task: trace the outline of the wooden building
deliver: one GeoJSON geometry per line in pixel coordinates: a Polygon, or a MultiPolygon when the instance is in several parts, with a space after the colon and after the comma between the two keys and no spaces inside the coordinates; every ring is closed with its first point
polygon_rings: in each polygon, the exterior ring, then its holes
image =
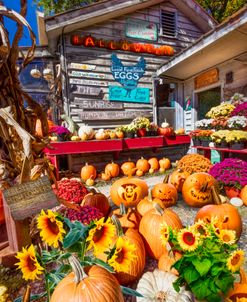
{"type": "Polygon", "coordinates": [[[183,126],[183,96],[180,92],[180,83],[166,78],[162,79],[156,76],[156,71],[162,65],[172,59],[175,55],[191,45],[200,37],[215,27],[216,23],[194,0],[172,0],[168,1],[156,0],[113,0],[109,1],[101,1],[97,3],[50,17],[45,19],[46,31],[50,50],[60,56],[60,62],[62,70],[63,98],[65,112],[78,124],[85,123],[97,128],[111,128],[128,123],[134,118],[141,115],[149,117],[160,124],[165,118],[176,128],[183,126]]]}
{"type": "Polygon", "coordinates": [[[206,113],[210,108],[230,99],[235,93],[240,93],[247,96],[247,4],[241,10],[203,36],[193,44],[176,56],[169,62],[160,67],[157,72],[157,76],[176,83],[179,87],[178,94],[183,95],[184,103],[184,126],[187,132],[193,130],[196,121],[204,118],[206,113]]]}

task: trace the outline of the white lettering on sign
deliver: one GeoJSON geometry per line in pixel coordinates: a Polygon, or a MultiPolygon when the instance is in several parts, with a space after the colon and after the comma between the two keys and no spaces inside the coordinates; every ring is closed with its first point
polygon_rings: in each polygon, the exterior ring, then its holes
{"type": "Polygon", "coordinates": [[[121,109],[123,108],[123,104],[121,103],[115,103],[107,101],[101,100],[86,100],[82,98],[75,97],[73,103],[80,106],[79,107],[79,108],[86,109],[121,109]]]}
{"type": "Polygon", "coordinates": [[[70,75],[68,76],[77,77],[83,77],[90,78],[105,79],[106,75],[104,74],[94,73],[90,72],[74,71],[74,70],[68,74],[70,75]]]}
{"type": "Polygon", "coordinates": [[[73,63],[73,62],[69,64],[69,68],[84,70],[94,70],[96,69],[96,65],[85,64],[77,63],[73,63]]]}
{"type": "Polygon", "coordinates": [[[148,117],[152,116],[152,112],[146,111],[105,111],[101,112],[93,111],[81,111],[77,110],[78,116],[83,120],[115,120],[120,119],[118,120],[125,119],[132,119],[138,116],[143,116],[141,115],[148,117]]]}
{"type": "Polygon", "coordinates": [[[82,86],[78,86],[75,88],[77,89],[72,92],[72,93],[76,94],[80,94],[93,95],[98,96],[100,94],[101,90],[101,88],[97,87],[92,87],[82,86]]]}
{"type": "Polygon", "coordinates": [[[102,81],[93,80],[79,79],[69,79],[69,83],[72,84],[84,85],[101,86],[108,86],[108,82],[102,81]]]}

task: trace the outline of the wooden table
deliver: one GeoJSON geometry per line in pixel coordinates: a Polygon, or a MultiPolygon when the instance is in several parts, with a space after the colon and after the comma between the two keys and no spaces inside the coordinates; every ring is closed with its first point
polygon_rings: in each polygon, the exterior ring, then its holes
{"type": "Polygon", "coordinates": [[[143,137],[133,138],[116,139],[100,140],[78,141],[76,142],[72,141],[60,142],[50,142],[49,148],[45,148],[44,152],[50,160],[56,169],[56,174],[58,177],[58,156],[61,155],[80,154],[87,153],[112,152],[114,159],[118,158],[121,151],[136,149],[142,149],[151,148],[153,149],[178,145],[190,144],[190,137],[187,135],[179,135],[170,137],[158,136],[143,137]]]}
{"type": "Polygon", "coordinates": [[[199,150],[203,150],[204,152],[204,156],[209,159],[211,159],[211,150],[216,150],[220,152],[221,154],[221,160],[224,160],[225,157],[229,157],[230,154],[233,153],[243,154],[246,155],[246,161],[247,159],[247,149],[236,150],[228,148],[209,147],[199,146],[192,146],[192,148],[195,148],[199,150]]]}

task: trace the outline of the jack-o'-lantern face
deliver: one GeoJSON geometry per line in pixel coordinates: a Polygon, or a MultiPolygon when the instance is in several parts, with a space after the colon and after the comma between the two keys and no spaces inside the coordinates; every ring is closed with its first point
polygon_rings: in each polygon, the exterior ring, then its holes
{"type": "Polygon", "coordinates": [[[216,181],[210,174],[202,172],[198,172],[200,173],[195,173],[186,178],[183,185],[182,189],[182,193],[184,201],[191,206],[196,207],[201,207],[207,204],[213,203],[212,202],[212,198],[211,187],[216,185],[216,181]]]}
{"type": "Polygon", "coordinates": [[[163,183],[159,183],[161,184],[156,184],[152,190],[152,196],[154,199],[156,198],[160,200],[161,200],[165,207],[169,207],[176,204],[177,200],[178,197],[176,188],[171,184],[163,183]]]}
{"type": "Polygon", "coordinates": [[[129,178],[122,178],[114,182],[110,190],[110,192],[111,198],[114,203],[119,206],[122,202],[123,203],[125,207],[129,207],[136,206],[141,199],[148,195],[148,187],[146,183],[142,180],[135,178],[131,178],[127,177],[129,178]]]}
{"type": "Polygon", "coordinates": [[[189,173],[190,172],[177,170],[173,172],[170,177],[169,182],[174,185],[178,192],[180,192],[182,191],[182,187],[185,180],[191,174],[189,173]]]}

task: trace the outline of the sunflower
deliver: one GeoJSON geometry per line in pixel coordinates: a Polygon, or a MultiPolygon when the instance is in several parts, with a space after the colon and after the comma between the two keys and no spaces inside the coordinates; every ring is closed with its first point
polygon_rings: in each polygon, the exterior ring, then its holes
{"type": "Polygon", "coordinates": [[[111,265],[116,272],[128,272],[130,263],[137,257],[135,254],[136,248],[133,243],[132,245],[129,240],[124,239],[121,237],[119,237],[116,243],[116,247],[114,253],[108,261],[109,265],[111,265]]]}
{"type": "Polygon", "coordinates": [[[241,266],[244,262],[244,251],[240,250],[235,250],[228,259],[227,262],[227,266],[230,271],[234,273],[235,272],[239,270],[241,266]]]}
{"type": "Polygon", "coordinates": [[[40,230],[40,235],[43,241],[45,241],[49,246],[53,246],[55,248],[59,247],[58,246],[58,242],[63,240],[63,235],[66,233],[63,227],[63,223],[55,218],[57,217],[57,214],[48,209],[47,213],[47,215],[43,209],[37,219],[37,226],[40,230]]]}
{"type": "Polygon", "coordinates": [[[235,243],[236,239],[236,232],[232,230],[222,229],[224,230],[220,230],[220,232],[218,236],[221,242],[227,244],[231,245],[235,243]]]}
{"type": "Polygon", "coordinates": [[[192,228],[187,228],[180,230],[177,236],[177,239],[179,244],[183,250],[190,251],[194,251],[198,246],[199,242],[200,234],[198,233],[191,227],[192,228]]]}
{"type": "Polygon", "coordinates": [[[21,252],[18,252],[16,256],[17,259],[21,261],[15,264],[22,271],[23,277],[26,280],[30,280],[41,279],[37,277],[39,276],[37,275],[42,274],[44,269],[41,267],[36,257],[35,253],[35,249],[33,245],[32,245],[27,249],[23,247],[21,252]]]}
{"type": "Polygon", "coordinates": [[[116,229],[114,225],[111,222],[110,218],[109,217],[105,223],[104,221],[104,217],[99,220],[95,222],[95,226],[91,229],[90,229],[86,242],[90,242],[89,243],[87,250],[94,249],[94,254],[97,255],[107,250],[110,246],[116,234],[116,229]]]}
{"type": "Polygon", "coordinates": [[[166,246],[167,243],[169,239],[169,235],[170,231],[169,232],[169,227],[166,223],[162,223],[160,226],[160,234],[161,234],[160,238],[163,245],[166,246]]]}
{"type": "Polygon", "coordinates": [[[220,232],[220,231],[223,227],[223,221],[218,218],[217,216],[213,216],[211,219],[211,225],[214,232],[218,237],[220,232]]]}
{"type": "Polygon", "coordinates": [[[204,238],[209,237],[210,234],[208,228],[206,224],[203,220],[199,219],[192,227],[194,230],[200,234],[200,236],[204,238]]]}

